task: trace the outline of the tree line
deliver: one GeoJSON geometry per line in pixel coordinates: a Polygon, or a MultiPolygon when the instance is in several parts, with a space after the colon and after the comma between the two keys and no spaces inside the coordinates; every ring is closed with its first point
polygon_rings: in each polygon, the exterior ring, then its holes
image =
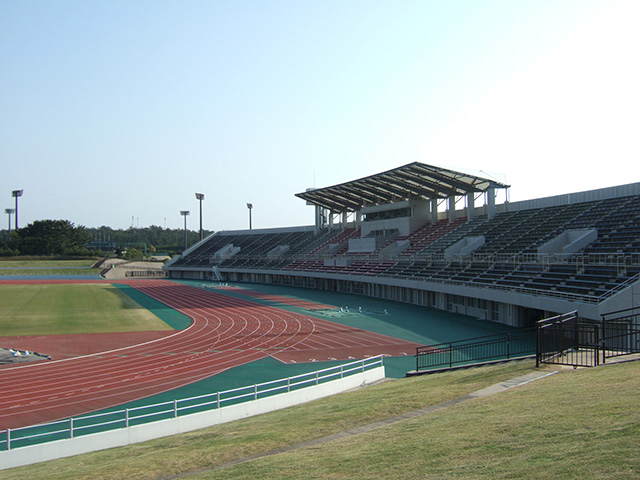
{"type": "MultiPolygon", "coordinates": [[[[67,220],[38,220],[17,230],[3,230],[0,234],[0,256],[64,256],[68,257],[103,256],[125,256],[135,251],[135,256],[158,254],[174,255],[184,251],[185,231],[181,229],[168,229],[157,226],[153,226],[141,228],[115,229],[105,226],[94,228],[78,226],[67,220]]],[[[187,245],[191,246],[201,239],[198,231],[187,230],[187,245]]],[[[211,235],[211,231],[204,231],[204,237],[211,235]]]]}

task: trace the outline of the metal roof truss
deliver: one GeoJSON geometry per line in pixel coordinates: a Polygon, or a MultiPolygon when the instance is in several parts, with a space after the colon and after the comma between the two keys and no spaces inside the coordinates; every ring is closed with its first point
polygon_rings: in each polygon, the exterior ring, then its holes
{"type": "Polygon", "coordinates": [[[508,185],[489,179],[415,162],[411,164],[357,180],[329,187],[311,190],[295,195],[311,203],[330,210],[335,213],[357,211],[365,206],[398,202],[414,198],[426,200],[447,198],[453,196],[462,196],[472,192],[484,192],[491,188],[508,188],[508,185]]]}

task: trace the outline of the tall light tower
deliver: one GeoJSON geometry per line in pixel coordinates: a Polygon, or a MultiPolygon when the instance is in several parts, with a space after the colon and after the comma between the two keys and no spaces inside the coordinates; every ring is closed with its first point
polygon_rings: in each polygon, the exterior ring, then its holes
{"type": "Polygon", "coordinates": [[[12,191],[12,195],[15,199],[15,228],[17,231],[19,227],[18,224],[18,198],[22,196],[23,192],[22,188],[21,190],[16,190],[12,191]]]}
{"type": "Polygon", "coordinates": [[[200,241],[204,240],[203,239],[203,235],[202,214],[202,202],[204,199],[204,194],[202,193],[195,193],[196,199],[199,200],[200,208],[200,241]]]}
{"type": "Polygon", "coordinates": [[[8,214],[8,229],[9,237],[10,239],[11,229],[11,214],[15,213],[15,209],[10,208],[6,208],[5,211],[6,214],[8,214]]]}
{"type": "Polygon", "coordinates": [[[186,250],[188,245],[187,244],[187,217],[190,213],[190,211],[185,210],[181,210],[183,211],[180,211],[180,214],[184,216],[184,250],[186,250]]]}
{"type": "Polygon", "coordinates": [[[249,229],[252,230],[252,211],[253,205],[250,203],[248,203],[246,204],[249,211],[249,229]]]}

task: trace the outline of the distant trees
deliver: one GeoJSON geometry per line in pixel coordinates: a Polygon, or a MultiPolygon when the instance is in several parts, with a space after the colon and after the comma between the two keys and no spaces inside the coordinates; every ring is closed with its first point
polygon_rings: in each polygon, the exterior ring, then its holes
{"type": "Polygon", "coordinates": [[[76,226],[67,220],[39,220],[12,232],[7,246],[9,250],[20,255],[39,256],[84,256],[89,255],[86,245],[90,238],[87,234],[83,226],[76,226]]]}
{"type": "Polygon", "coordinates": [[[124,257],[129,260],[142,260],[144,256],[143,257],[143,252],[139,250],[136,248],[130,248],[125,251],[124,257]]]}
{"type": "MultiPolygon", "coordinates": [[[[147,249],[147,253],[152,253],[157,252],[171,255],[181,253],[184,249],[184,229],[168,229],[153,225],[145,228],[129,228],[125,230],[116,230],[106,226],[95,228],[87,228],[86,231],[91,237],[92,241],[101,242],[112,242],[118,245],[123,251],[133,246],[137,249],[142,249],[145,244],[147,249]]],[[[189,247],[199,241],[199,232],[188,230],[187,236],[189,247]]],[[[214,232],[206,231],[204,233],[205,237],[214,232]]]]}
{"type": "MultiPolygon", "coordinates": [[[[109,251],[118,256],[141,258],[145,254],[161,253],[171,255],[181,253],[184,249],[184,229],[167,229],[157,226],[142,228],[131,228],[124,230],[117,230],[104,226],[97,228],[87,228],[83,226],[76,226],[68,220],[39,220],[12,232],[10,238],[6,230],[0,232],[0,256],[89,256],[102,255],[109,252],[103,249],[108,245],[109,251]],[[103,250],[87,249],[93,243],[103,250]]],[[[199,231],[186,231],[189,247],[199,241],[199,231]]],[[[213,232],[204,231],[206,237],[213,232]]]]}

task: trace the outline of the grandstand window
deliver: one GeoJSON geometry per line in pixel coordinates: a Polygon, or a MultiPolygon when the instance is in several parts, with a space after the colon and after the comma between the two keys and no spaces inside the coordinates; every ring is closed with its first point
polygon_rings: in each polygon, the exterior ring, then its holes
{"type": "Polygon", "coordinates": [[[490,320],[497,321],[495,322],[499,321],[499,308],[497,302],[491,302],[491,313],[490,320]]]}
{"type": "Polygon", "coordinates": [[[385,238],[399,233],[399,229],[395,228],[390,229],[372,230],[369,235],[376,237],[381,237],[385,238]]]}
{"type": "Polygon", "coordinates": [[[404,217],[411,217],[414,210],[410,207],[397,209],[381,211],[366,213],[364,216],[363,221],[372,221],[385,220],[404,217]]]}
{"type": "Polygon", "coordinates": [[[455,311],[457,306],[463,306],[463,308],[466,304],[465,299],[466,298],[458,295],[453,295],[449,294],[451,295],[447,295],[447,309],[450,311],[455,311]]]}
{"type": "Polygon", "coordinates": [[[418,304],[425,306],[434,306],[435,304],[435,297],[434,292],[426,291],[422,291],[421,289],[420,294],[420,303],[418,304]]]}

